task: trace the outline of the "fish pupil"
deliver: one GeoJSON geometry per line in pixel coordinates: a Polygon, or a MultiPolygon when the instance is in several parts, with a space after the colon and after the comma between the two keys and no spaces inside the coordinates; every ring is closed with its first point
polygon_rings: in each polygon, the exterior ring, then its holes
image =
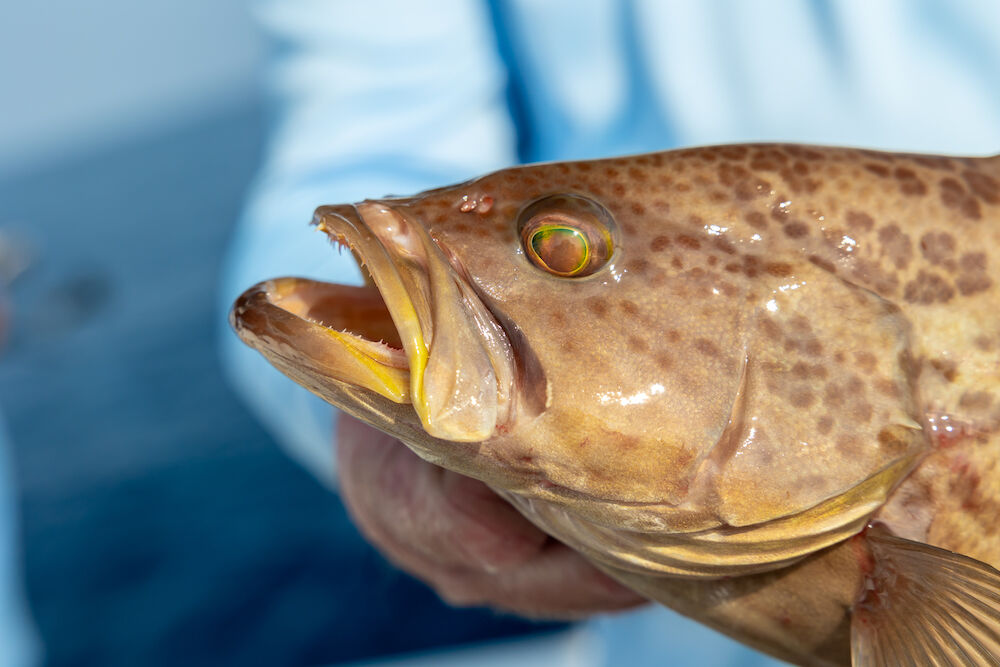
{"type": "Polygon", "coordinates": [[[587,265],[590,255],[588,242],[585,236],[572,227],[552,225],[540,228],[531,235],[530,245],[533,252],[543,265],[552,272],[564,276],[573,275],[584,269],[587,265]]]}

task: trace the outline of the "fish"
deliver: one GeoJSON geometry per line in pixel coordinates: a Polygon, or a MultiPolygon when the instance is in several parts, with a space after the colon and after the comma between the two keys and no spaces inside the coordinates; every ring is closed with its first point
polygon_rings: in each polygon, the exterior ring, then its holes
{"type": "Polygon", "coordinates": [[[318,207],[312,224],[335,245],[354,254],[366,285],[344,286],[288,276],[251,286],[233,305],[230,321],[237,334],[289,377],[340,409],[392,435],[427,461],[483,481],[542,529],[636,592],[777,658],[800,665],[1000,664],[1000,349],[1000,157],[955,157],[788,144],[742,144],[685,149],[608,159],[518,166],[421,194],[318,207]]]}

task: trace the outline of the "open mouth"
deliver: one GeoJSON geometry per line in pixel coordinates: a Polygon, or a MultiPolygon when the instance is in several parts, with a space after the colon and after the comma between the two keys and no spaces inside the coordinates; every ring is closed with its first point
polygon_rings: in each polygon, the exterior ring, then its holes
{"type": "Polygon", "coordinates": [[[504,331],[476,293],[456,259],[438,244],[419,223],[385,203],[368,201],[354,206],[324,206],[317,210],[313,224],[335,242],[350,250],[366,278],[366,286],[359,287],[329,284],[300,278],[279,278],[255,285],[237,300],[230,318],[242,340],[260,351],[282,371],[336,405],[336,382],[367,390],[394,403],[411,405],[426,432],[433,436],[458,441],[483,441],[510,418],[516,361],[504,331]]]}

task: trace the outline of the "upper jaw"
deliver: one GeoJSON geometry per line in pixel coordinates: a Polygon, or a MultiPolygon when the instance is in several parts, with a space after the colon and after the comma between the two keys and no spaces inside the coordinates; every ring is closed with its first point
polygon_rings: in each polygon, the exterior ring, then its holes
{"type": "MultiPolygon", "coordinates": [[[[473,442],[484,441],[512,419],[515,364],[510,342],[451,254],[444,252],[423,226],[386,202],[367,201],[357,205],[324,206],[317,209],[313,224],[335,241],[350,248],[385,303],[381,315],[359,316],[347,331],[338,331],[349,318],[338,310],[338,302],[359,296],[365,290],[292,278],[267,281],[248,290],[235,304],[230,321],[243,340],[260,351],[284,372],[339,407],[347,407],[330,398],[335,393],[302,381],[302,376],[332,378],[336,386],[362,387],[398,404],[410,404],[425,433],[442,440],[473,442]],[[387,345],[370,338],[374,319],[385,319],[386,309],[399,339],[387,345]],[[315,299],[325,295],[324,317],[313,316],[315,299]],[[278,324],[285,334],[275,335],[278,324]]],[[[368,289],[368,308],[378,296],[368,289]]]]}

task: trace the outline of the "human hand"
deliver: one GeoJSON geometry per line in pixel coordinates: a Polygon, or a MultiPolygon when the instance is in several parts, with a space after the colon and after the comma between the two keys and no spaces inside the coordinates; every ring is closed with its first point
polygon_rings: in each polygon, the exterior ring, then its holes
{"type": "Polygon", "coordinates": [[[338,469],[343,500],[364,535],[396,565],[431,585],[446,602],[456,606],[488,606],[535,618],[578,618],[592,613],[624,609],[647,601],[603,574],[576,552],[543,533],[483,483],[425,462],[398,440],[346,415],[340,416],[338,431],[338,469]]]}

